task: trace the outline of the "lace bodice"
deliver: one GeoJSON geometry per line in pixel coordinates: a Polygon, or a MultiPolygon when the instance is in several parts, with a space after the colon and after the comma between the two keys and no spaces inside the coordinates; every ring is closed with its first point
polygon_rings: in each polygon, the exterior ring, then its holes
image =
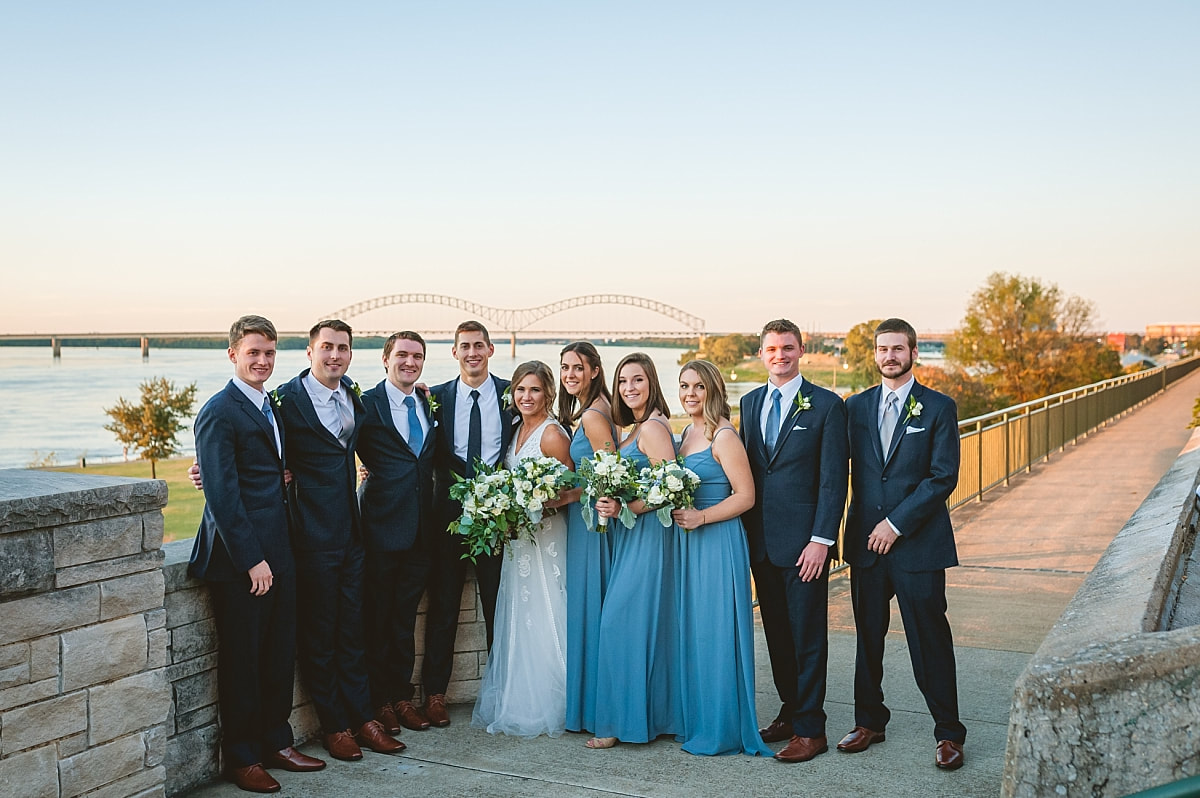
{"type": "Polygon", "coordinates": [[[510,450],[505,457],[505,466],[511,469],[519,462],[524,459],[543,456],[541,448],[541,439],[547,428],[552,425],[563,429],[554,418],[546,418],[521,446],[517,451],[510,450]]]}

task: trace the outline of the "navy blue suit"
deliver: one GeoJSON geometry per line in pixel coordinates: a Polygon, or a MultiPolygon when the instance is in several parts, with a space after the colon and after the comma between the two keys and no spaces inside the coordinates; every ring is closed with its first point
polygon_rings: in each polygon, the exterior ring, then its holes
{"type": "Polygon", "coordinates": [[[794,734],[805,738],[825,735],[824,703],[827,671],[828,561],[817,579],[801,582],[796,562],[813,536],[837,541],[847,490],[848,451],[845,403],[835,394],[804,379],[796,399],[786,410],[773,453],[768,451],[759,422],[770,385],[755,389],[741,398],[741,430],[755,483],[756,504],[741,517],[749,539],[752,568],[775,684],[783,705],[779,717],[791,720],[794,734]],[[801,411],[798,403],[806,398],[812,407],[801,411]]]}
{"type": "MultiPolygon", "coordinates": [[[[463,539],[445,530],[461,513],[461,505],[449,497],[449,490],[455,475],[466,476],[466,462],[455,453],[455,410],[459,378],[455,378],[431,389],[439,407],[437,414],[439,430],[435,452],[435,505],[436,531],[433,543],[432,566],[428,589],[427,628],[425,657],[423,665],[423,684],[427,695],[445,694],[450,678],[466,564],[462,557],[466,550],[463,539]]],[[[478,557],[475,566],[479,595],[485,618],[487,642],[490,650],[493,637],[496,600],[499,585],[502,555],[478,557]]],[[[501,438],[497,463],[502,461],[512,435],[512,412],[503,406],[503,395],[510,382],[491,375],[499,406],[501,438]]]]}
{"type": "Polygon", "coordinates": [[[946,615],[945,569],[958,564],[952,526],[946,502],[958,483],[960,452],[956,405],[948,396],[914,382],[887,453],[883,452],[879,432],[879,411],[882,389],[879,385],[847,400],[852,461],[852,496],[845,533],[845,556],[852,568],[852,589],[858,640],[855,680],[856,725],[882,732],[891,716],[883,702],[882,686],[884,642],[890,621],[890,598],[897,598],[916,679],[935,720],[935,739],[963,742],[966,732],[959,720],[953,643],[946,615]],[[886,555],[868,551],[866,540],[877,524],[887,518],[901,534],[886,555]]]}
{"type": "MultiPolygon", "coordinates": [[[[205,403],[195,421],[196,450],[207,499],[189,564],[188,574],[208,581],[219,639],[218,680],[224,758],[227,768],[238,768],[261,762],[263,754],[289,747],[294,741],[289,723],[295,658],[295,569],[291,550],[283,474],[285,463],[277,451],[274,430],[261,412],[232,381],[205,403]],[[265,595],[252,596],[248,570],[265,560],[271,569],[274,583],[265,595]]],[[[285,434],[280,424],[281,443],[285,434]]]]}
{"type": "Polygon", "coordinates": [[[293,475],[289,490],[293,545],[297,567],[300,668],[325,734],[357,728],[372,718],[369,684],[366,666],[363,596],[365,559],[356,490],[357,472],[353,447],[365,412],[346,376],[340,382],[354,406],[355,427],[346,447],[322,423],[302,382],[309,369],[278,388],[279,414],[288,435],[289,467],[293,475]]]}
{"type": "MultiPolygon", "coordinates": [[[[431,564],[431,538],[439,532],[433,520],[434,456],[438,434],[423,391],[414,391],[418,411],[430,421],[419,452],[414,452],[395,425],[385,380],[361,395],[365,410],[355,450],[370,474],[362,488],[360,502],[364,542],[368,555],[366,570],[367,652],[373,706],[413,699],[412,680],[415,656],[415,623],[420,599],[426,588],[431,564]]],[[[426,626],[427,642],[431,626],[426,626]]]]}

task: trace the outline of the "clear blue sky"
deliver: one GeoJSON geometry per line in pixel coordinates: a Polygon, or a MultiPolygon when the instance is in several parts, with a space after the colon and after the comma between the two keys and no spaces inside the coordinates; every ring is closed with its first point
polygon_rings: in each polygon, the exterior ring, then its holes
{"type": "MultiPolygon", "coordinates": [[[[927,331],[956,327],[970,295],[995,269],[1035,276],[1096,302],[1103,329],[1139,330],[1151,322],[1200,320],[1200,2],[520,2],[4,2],[0,39],[0,173],[0,332],[222,328],[242,312],[264,312],[283,328],[305,328],[319,315],[372,296],[413,291],[444,293],[504,307],[524,307],[593,291],[644,295],[705,317],[710,329],[755,329],[765,318],[788,316],[805,328],[842,329],[873,316],[902,315],[927,331]]],[[[367,328],[421,326],[398,313],[362,318],[367,328]]]]}

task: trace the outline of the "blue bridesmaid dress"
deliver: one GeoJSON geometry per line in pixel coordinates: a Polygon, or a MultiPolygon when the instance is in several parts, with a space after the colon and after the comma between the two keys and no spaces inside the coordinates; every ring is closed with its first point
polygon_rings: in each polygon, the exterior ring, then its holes
{"type": "MultiPolygon", "coordinates": [[[[615,737],[624,742],[643,743],[665,734],[678,735],[684,731],[680,697],[677,610],[675,525],[664,528],[653,511],[640,514],[631,530],[613,518],[608,525],[612,558],[600,617],[595,736],[615,737]]],[[[639,468],[649,466],[649,458],[638,449],[636,436],[619,451],[639,468]]]]}
{"type": "MultiPolygon", "coordinates": [[[[573,503],[564,508],[568,522],[566,557],[567,619],[566,728],[572,731],[595,730],[596,683],[599,654],[599,630],[601,609],[610,562],[609,533],[601,534],[587,528],[581,515],[579,503],[573,503]]],[[[581,424],[571,439],[570,454],[577,471],[583,460],[592,456],[593,448],[581,424]]],[[[601,412],[590,408],[584,412],[601,412]]]]}
{"type": "MultiPolygon", "coordinates": [[[[739,518],[707,524],[689,532],[678,530],[680,674],[685,729],[678,738],[686,752],[707,755],[739,753],[768,756],[772,754],[759,735],[755,702],[753,613],[748,546],[745,531],[739,518]]],[[[711,447],[685,456],[684,464],[701,478],[695,498],[696,510],[714,506],[731,495],[731,486],[721,465],[714,459],[711,447]]]]}

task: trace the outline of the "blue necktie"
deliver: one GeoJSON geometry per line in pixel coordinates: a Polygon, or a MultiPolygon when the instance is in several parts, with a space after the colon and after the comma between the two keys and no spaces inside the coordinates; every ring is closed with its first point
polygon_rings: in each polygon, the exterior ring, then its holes
{"type": "Polygon", "coordinates": [[[765,440],[768,452],[773,453],[779,435],[781,423],[781,391],[777,388],[773,390],[771,398],[771,406],[766,421],[765,440]]]}
{"type": "Polygon", "coordinates": [[[264,399],[261,410],[270,425],[274,426],[273,414],[271,409],[269,397],[264,397],[264,399]]]}
{"type": "Polygon", "coordinates": [[[420,454],[423,446],[423,441],[424,435],[417,412],[415,398],[412,396],[407,396],[404,400],[407,410],[409,434],[408,439],[409,446],[415,454],[420,454]]]}
{"type": "Polygon", "coordinates": [[[467,454],[467,478],[475,476],[475,463],[481,457],[482,449],[482,424],[481,413],[478,400],[480,395],[478,390],[473,390],[469,393],[472,400],[469,420],[467,454]]]}

